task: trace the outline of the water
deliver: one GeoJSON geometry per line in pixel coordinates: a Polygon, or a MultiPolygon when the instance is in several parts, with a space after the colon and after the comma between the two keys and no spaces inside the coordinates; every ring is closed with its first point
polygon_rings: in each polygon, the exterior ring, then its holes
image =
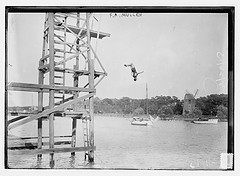
{"type": "MultiPolygon", "coordinates": [[[[110,169],[219,169],[220,163],[220,154],[227,151],[227,122],[220,122],[217,124],[195,124],[183,121],[156,121],[152,127],[138,126],[130,125],[130,119],[126,118],[112,117],[96,117],[95,118],[95,144],[96,148],[94,165],[84,161],[84,152],[76,152],[75,157],[71,157],[69,153],[58,153],[54,155],[55,161],[55,168],[87,168],[110,169]]],[[[20,156],[13,156],[10,151],[8,161],[10,168],[49,168],[49,155],[44,155],[41,161],[38,162],[35,155],[20,156]]],[[[9,131],[11,134],[18,136],[36,136],[37,132],[36,121],[9,131]]],[[[67,135],[71,134],[71,119],[59,119],[55,121],[55,135],[67,135]]],[[[81,122],[78,120],[77,142],[78,146],[83,146],[81,122]]],[[[44,121],[43,126],[44,128],[43,135],[48,135],[48,121],[44,121]]]]}

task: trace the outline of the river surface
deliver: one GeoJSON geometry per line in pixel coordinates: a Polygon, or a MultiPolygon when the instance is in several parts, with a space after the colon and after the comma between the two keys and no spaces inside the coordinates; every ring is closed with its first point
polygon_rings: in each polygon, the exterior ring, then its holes
{"type": "MultiPolygon", "coordinates": [[[[220,155],[227,152],[227,122],[220,122],[217,124],[195,124],[184,121],[156,121],[152,127],[140,126],[134,126],[130,124],[131,119],[127,118],[111,117],[95,116],[94,129],[96,151],[95,152],[95,160],[94,164],[90,164],[84,160],[84,152],[76,152],[75,156],[71,158],[70,153],[58,153],[54,154],[55,164],[54,168],[74,168],[79,169],[86,168],[109,169],[209,169],[220,169],[220,155]]],[[[8,162],[9,168],[49,168],[49,154],[44,154],[41,160],[37,160],[35,155],[23,155],[17,156],[13,155],[9,151],[8,162]]],[[[10,134],[18,136],[37,136],[37,120],[11,130],[10,134]]],[[[55,125],[55,135],[71,135],[71,120],[62,118],[54,121],[55,125]]],[[[83,146],[82,127],[81,121],[79,119],[77,133],[77,146],[83,146]]],[[[48,135],[48,121],[43,121],[43,136],[48,135]]]]}

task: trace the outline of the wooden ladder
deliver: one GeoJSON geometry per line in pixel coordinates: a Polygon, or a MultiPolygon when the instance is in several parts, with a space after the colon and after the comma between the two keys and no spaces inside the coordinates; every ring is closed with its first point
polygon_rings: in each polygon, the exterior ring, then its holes
{"type": "MultiPolygon", "coordinates": [[[[62,63],[54,67],[61,68],[59,69],[55,69],[54,74],[54,85],[59,86],[65,86],[65,73],[66,61],[65,63],[66,55],[66,29],[64,29],[64,30],[57,33],[57,30],[54,30],[54,61],[55,64],[60,62],[62,63]],[[60,70],[62,71],[59,71],[60,70]]],[[[54,93],[54,99],[55,105],[59,105],[64,102],[65,96],[65,92],[63,91],[59,91],[54,93]]],[[[66,24],[66,20],[63,16],[61,19],[63,22],[64,20],[64,24],[66,24]]],[[[54,29],[60,24],[56,23],[54,25],[54,29]]]]}
{"type": "MultiPolygon", "coordinates": [[[[84,118],[82,119],[83,133],[84,147],[89,147],[89,123],[87,118],[84,118]]],[[[88,151],[85,151],[85,157],[84,155],[85,161],[87,159],[88,151]]]]}

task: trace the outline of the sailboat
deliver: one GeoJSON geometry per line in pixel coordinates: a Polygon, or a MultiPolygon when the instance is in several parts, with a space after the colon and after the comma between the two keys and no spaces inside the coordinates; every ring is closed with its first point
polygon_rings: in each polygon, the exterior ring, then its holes
{"type": "Polygon", "coordinates": [[[152,126],[153,125],[153,121],[155,120],[150,114],[149,118],[150,116],[150,119],[145,119],[137,117],[133,117],[133,120],[131,121],[131,125],[146,126],[152,126]]]}
{"type": "Polygon", "coordinates": [[[139,116],[133,116],[133,118],[131,122],[131,125],[146,126],[152,126],[154,121],[155,121],[159,118],[157,117],[155,120],[150,114],[149,116],[148,107],[148,92],[147,83],[146,85],[146,100],[147,114],[147,118],[137,117],[139,116]]]}

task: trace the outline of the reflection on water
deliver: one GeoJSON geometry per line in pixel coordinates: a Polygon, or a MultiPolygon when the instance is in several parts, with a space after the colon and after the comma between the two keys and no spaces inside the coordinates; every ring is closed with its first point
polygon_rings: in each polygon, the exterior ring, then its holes
{"type": "Polygon", "coordinates": [[[75,154],[74,156],[70,156],[69,164],[71,168],[75,168],[75,154]]]}
{"type": "MultiPolygon", "coordinates": [[[[220,163],[220,154],[227,152],[227,123],[223,122],[216,124],[195,124],[183,121],[157,121],[152,127],[138,126],[134,126],[130,125],[130,119],[109,117],[95,117],[95,143],[96,147],[95,156],[95,162],[91,164],[84,160],[84,152],[76,152],[75,157],[68,153],[58,153],[54,155],[55,164],[53,168],[76,168],[87,169],[92,168],[107,169],[111,169],[115,168],[119,169],[219,169],[220,163]]],[[[50,156],[44,154],[41,160],[37,160],[37,156],[26,156],[14,157],[9,151],[9,168],[49,168],[50,156]]],[[[71,130],[71,121],[68,119],[60,119],[55,121],[55,135],[67,135],[71,130]]],[[[29,123],[27,128],[16,128],[10,132],[17,136],[30,136],[37,135],[36,127],[36,123],[29,123]]],[[[83,145],[83,139],[80,137],[82,133],[81,123],[78,123],[77,136],[77,144],[83,145]]],[[[45,130],[44,135],[48,135],[48,122],[46,121],[43,126],[45,130]]]]}
{"type": "Polygon", "coordinates": [[[41,167],[42,165],[42,159],[37,159],[37,162],[35,168],[43,168],[41,167]]]}

